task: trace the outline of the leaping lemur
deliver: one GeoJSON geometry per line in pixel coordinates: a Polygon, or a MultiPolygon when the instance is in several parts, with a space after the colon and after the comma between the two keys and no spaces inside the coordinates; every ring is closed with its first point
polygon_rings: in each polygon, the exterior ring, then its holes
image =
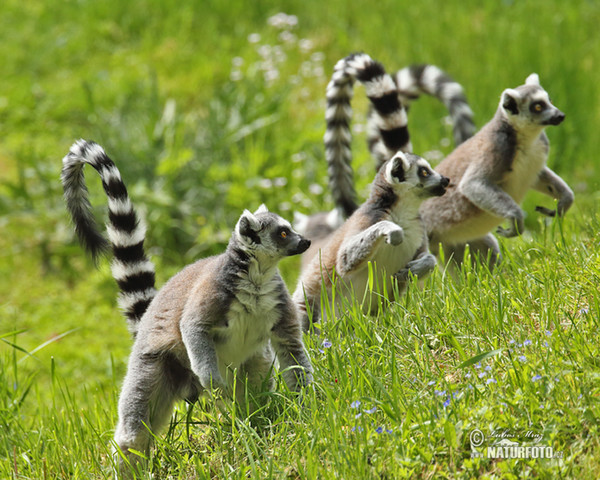
{"type": "Polygon", "coordinates": [[[176,399],[195,400],[203,391],[218,388],[229,394],[235,389],[238,399],[244,399],[245,381],[251,390],[273,385],[272,369],[276,355],[285,382],[291,390],[297,391],[312,381],[312,370],[310,361],[304,350],[301,327],[296,308],[276,266],[283,257],[300,254],[308,248],[311,242],[295,232],[287,221],[262,206],[253,213],[244,211],[237,223],[225,253],[202,259],[186,267],[173,277],[157,292],[154,288],[154,266],[144,252],[145,229],[139,221],[117,167],[98,144],[81,140],[74,144],[63,160],[62,181],[66,203],[81,243],[96,257],[111,244],[114,255],[112,271],[121,291],[121,304],[135,338],[119,400],[119,418],[114,439],[122,453],[118,464],[125,469],[125,457],[134,464],[138,457],[131,450],[144,452],[150,447],[152,436],[167,422],[176,399]],[[108,243],[102,236],[93,216],[83,173],[86,163],[97,170],[108,198],[108,243]]]}
{"type": "Polygon", "coordinates": [[[491,232],[496,227],[499,234],[508,238],[523,233],[525,214],[519,206],[529,189],[537,190],[557,200],[557,206],[555,210],[537,206],[537,211],[547,215],[564,215],[573,203],[574,194],[567,184],[546,165],[549,152],[549,142],[544,130],[548,125],[559,125],[565,118],[564,113],[550,103],[548,93],[541,87],[538,74],[531,74],[521,86],[503,91],[496,114],[480,131],[459,146],[436,167],[436,171],[451,178],[447,194],[442,198],[429,200],[422,205],[421,213],[429,235],[432,251],[438,254],[438,245],[443,247],[446,259],[453,257],[458,263],[462,261],[466,244],[470,246],[470,251],[485,260],[489,259],[489,264],[492,268],[499,259],[499,244],[491,232]],[[503,221],[509,221],[508,228],[499,227],[503,221]]]}

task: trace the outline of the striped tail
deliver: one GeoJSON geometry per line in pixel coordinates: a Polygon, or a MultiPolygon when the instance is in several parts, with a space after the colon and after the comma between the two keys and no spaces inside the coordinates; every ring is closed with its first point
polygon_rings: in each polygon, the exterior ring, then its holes
{"type": "Polygon", "coordinates": [[[128,195],[126,187],[116,166],[99,145],[91,141],[79,140],[71,148],[68,154],[64,157],[61,175],[66,205],[75,226],[75,230],[81,243],[91,254],[95,261],[111,247],[113,252],[112,273],[120,288],[119,305],[127,319],[130,330],[135,337],[139,321],[155,296],[155,267],[146,255],[143,245],[146,233],[145,226],[140,221],[128,195]],[[82,167],[87,163],[92,166],[99,174],[108,199],[108,220],[107,226],[108,242],[103,236],[93,215],[82,167]]]}
{"type": "Polygon", "coordinates": [[[326,158],[328,165],[329,184],[336,206],[345,218],[349,216],[357,209],[356,194],[353,180],[350,124],[352,116],[351,100],[353,93],[353,84],[357,80],[363,84],[367,95],[373,107],[373,114],[370,119],[370,126],[377,130],[379,140],[373,147],[377,156],[385,161],[393,156],[398,150],[412,152],[408,131],[406,110],[398,95],[394,81],[381,64],[364,53],[350,55],[337,63],[326,91],[327,106],[326,111],[326,131],[324,139],[326,158]]]}
{"type": "MultiPolygon", "coordinates": [[[[456,146],[460,144],[475,134],[476,129],[473,119],[473,113],[465,96],[463,87],[445,72],[436,66],[423,64],[404,68],[398,71],[393,77],[396,84],[401,102],[408,108],[413,101],[419,98],[420,94],[427,94],[440,100],[447,107],[453,126],[453,135],[456,146]]],[[[368,129],[369,135],[368,142],[370,151],[380,167],[381,163],[380,152],[383,139],[375,125],[376,119],[370,116],[368,122],[368,129]]]]}

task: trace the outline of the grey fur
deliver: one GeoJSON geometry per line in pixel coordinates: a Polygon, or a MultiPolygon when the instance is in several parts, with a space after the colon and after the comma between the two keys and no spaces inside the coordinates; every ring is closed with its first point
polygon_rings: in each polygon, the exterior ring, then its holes
{"type": "MultiPolygon", "coordinates": [[[[137,331],[119,401],[119,419],[115,433],[115,442],[121,452],[120,468],[124,468],[123,457],[134,463],[138,459],[129,450],[145,451],[151,446],[152,433],[156,433],[167,423],[176,400],[195,401],[201,393],[217,388],[230,395],[235,388],[237,400],[243,401],[246,382],[252,393],[273,386],[272,369],[277,358],[286,385],[295,392],[312,382],[312,367],[304,348],[297,310],[277,268],[278,261],[285,257],[303,253],[311,242],[295,232],[287,221],[267,210],[263,205],[253,214],[247,210],[241,215],[225,253],[200,260],[186,267],[170,279],[154,297],[137,325],[137,331]]],[[[70,195],[70,211],[78,211],[75,198],[81,201],[88,197],[70,195]]]]}
{"type": "Polygon", "coordinates": [[[162,288],[142,319],[131,357],[119,403],[119,421],[114,440],[124,454],[131,448],[144,451],[149,447],[151,438],[148,429],[155,432],[167,421],[174,401],[178,399],[194,400],[204,391],[218,388],[230,396],[233,390],[234,370],[238,370],[236,391],[240,402],[244,397],[244,380],[253,392],[272,387],[271,371],[276,357],[283,372],[283,377],[290,390],[297,391],[312,381],[312,367],[304,349],[296,309],[277,269],[277,263],[282,257],[303,253],[310,243],[291,229],[289,223],[261,207],[255,214],[246,211],[240,218],[227,249],[223,254],[201,260],[187,267],[175,276],[162,288]]]}
{"type": "Polygon", "coordinates": [[[323,241],[319,250],[312,252],[312,258],[303,270],[293,298],[303,314],[302,323],[306,330],[310,330],[312,312],[312,323],[319,322],[323,315],[320,310],[321,288],[324,287],[331,302],[334,283],[336,287],[334,308],[340,312],[341,306],[353,296],[361,303],[364,313],[373,313],[378,309],[380,295],[390,298],[396,288],[401,294],[411,274],[423,278],[435,267],[435,260],[427,250],[427,237],[419,215],[419,207],[426,198],[443,194],[449,180],[432,170],[426,160],[414,154],[398,152],[378,172],[371,186],[370,196],[343,225],[323,241]],[[375,282],[373,292],[368,289],[369,263],[374,268],[375,282]]]}
{"type": "Polygon", "coordinates": [[[439,243],[444,249],[446,258],[453,257],[460,262],[465,248],[465,244],[469,244],[473,253],[490,260],[493,266],[499,259],[498,243],[489,232],[496,228],[499,235],[510,237],[523,233],[525,215],[519,205],[529,189],[533,188],[558,200],[556,211],[541,207],[542,213],[563,215],[570,207],[574,198],[573,192],[563,180],[546,166],[549,148],[549,142],[544,130],[547,125],[558,125],[564,118],[564,114],[550,103],[547,92],[540,86],[537,74],[531,74],[523,86],[503,91],[497,113],[477,134],[459,146],[443,161],[436,167],[436,171],[452,179],[447,194],[442,198],[430,199],[422,205],[421,212],[429,233],[431,248],[437,251],[439,243]],[[509,221],[507,228],[499,227],[503,220],[509,221]],[[539,111],[534,110],[539,104],[539,111]]]}

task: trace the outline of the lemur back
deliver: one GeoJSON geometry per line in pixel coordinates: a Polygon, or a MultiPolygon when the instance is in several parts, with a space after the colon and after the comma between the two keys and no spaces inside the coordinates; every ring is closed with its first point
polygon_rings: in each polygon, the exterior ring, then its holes
{"type": "Polygon", "coordinates": [[[125,311],[132,330],[136,335],[119,401],[119,418],[114,440],[120,451],[120,469],[138,459],[130,450],[145,451],[151,446],[152,435],[168,421],[174,402],[179,399],[194,401],[203,392],[217,388],[230,395],[235,389],[237,401],[244,401],[246,385],[252,394],[273,386],[272,371],[276,356],[287,386],[295,392],[312,381],[312,368],[302,342],[302,332],[295,306],[276,266],[283,257],[304,253],[311,242],[295,232],[287,221],[262,206],[253,213],[244,211],[237,223],[225,252],[219,255],[199,260],[172,277],[157,293],[154,289],[154,269],[143,251],[144,231],[136,215],[118,170],[99,145],[92,142],[78,141],[65,158],[62,176],[66,202],[81,241],[95,256],[106,249],[108,243],[99,232],[92,214],[82,170],[83,165],[90,164],[100,173],[109,201],[108,239],[115,253],[113,273],[126,300],[133,296],[136,302],[125,303],[132,307],[125,311]]]}

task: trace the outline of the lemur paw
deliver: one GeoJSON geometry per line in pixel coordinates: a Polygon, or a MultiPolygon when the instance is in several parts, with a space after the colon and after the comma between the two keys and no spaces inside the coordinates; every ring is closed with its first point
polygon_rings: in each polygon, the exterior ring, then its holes
{"type": "Polygon", "coordinates": [[[524,230],[524,224],[523,215],[519,216],[513,217],[509,219],[509,228],[498,227],[496,231],[498,235],[508,238],[514,237],[522,234],[524,230]]]}
{"type": "Polygon", "coordinates": [[[404,233],[402,227],[398,227],[390,230],[385,233],[385,242],[391,245],[396,246],[402,243],[404,239],[404,233]]]}
{"type": "Polygon", "coordinates": [[[420,279],[424,278],[428,275],[435,269],[437,262],[435,257],[431,254],[426,254],[415,260],[410,261],[407,266],[396,273],[394,276],[400,280],[404,280],[408,279],[410,274],[420,279]]]}
{"type": "Polygon", "coordinates": [[[200,379],[202,387],[209,392],[221,392],[225,396],[231,396],[233,392],[232,391],[231,386],[227,384],[220,375],[208,375],[207,378],[202,378],[200,379]]]}

